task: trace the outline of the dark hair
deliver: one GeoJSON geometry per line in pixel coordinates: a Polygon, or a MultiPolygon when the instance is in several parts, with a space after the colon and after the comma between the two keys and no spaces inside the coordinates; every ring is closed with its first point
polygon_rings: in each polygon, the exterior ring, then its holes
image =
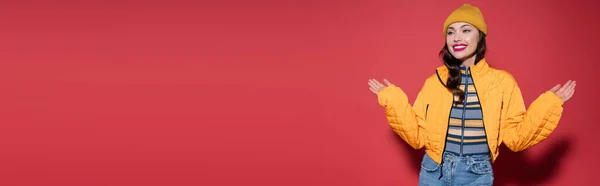
{"type": "MultiPolygon", "coordinates": [[[[462,74],[461,76],[460,66],[462,63],[459,59],[455,58],[450,52],[448,48],[446,42],[442,49],[439,53],[440,59],[441,57],[445,65],[449,69],[449,74],[446,85],[447,88],[452,91],[453,95],[460,97],[456,104],[463,103],[465,96],[464,91],[459,88],[462,80],[462,74]]],[[[475,61],[476,65],[480,60],[484,58],[486,51],[486,45],[485,34],[480,31],[479,34],[479,39],[477,48],[474,54],[476,56],[475,61]]]]}

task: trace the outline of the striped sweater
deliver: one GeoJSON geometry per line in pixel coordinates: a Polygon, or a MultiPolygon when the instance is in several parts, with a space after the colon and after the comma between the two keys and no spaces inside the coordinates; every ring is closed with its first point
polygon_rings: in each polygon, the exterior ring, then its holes
{"type": "MultiPolygon", "coordinates": [[[[468,68],[461,66],[462,80],[460,87],[466,94],[464,104],[454,104],[451,111],[450,115],[448,132],[446,142],[446,146],[445,151],[459,155],[465,155],[488,154],[489,150],[486,137],[482,115],[482,112],[474,84],[468,68]]],[[[454,97],[457,101],[458,96],[454,97]]]]}

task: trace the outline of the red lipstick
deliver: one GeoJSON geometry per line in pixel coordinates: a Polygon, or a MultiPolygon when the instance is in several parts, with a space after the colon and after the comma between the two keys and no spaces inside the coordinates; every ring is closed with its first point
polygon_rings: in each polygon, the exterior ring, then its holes
{"type": "Polygon", "coordinates": [[[459,52],[466,49],[467,45],[465,44],[456,44],[452,45],[453,49],[455,52],[459,52]]]}

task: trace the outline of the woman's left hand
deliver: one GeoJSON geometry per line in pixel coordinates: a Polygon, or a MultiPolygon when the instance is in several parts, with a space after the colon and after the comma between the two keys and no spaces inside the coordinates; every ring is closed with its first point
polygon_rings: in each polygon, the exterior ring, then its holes
{"type": "Polygon", "coordinates": [[[564,102],[567,102],[573,95],[575,91],[576,82],[574,81],[569,80],[565,85],[561,87],[561,85],[559,84],[554,87],[550,90],[552,92],[557,96],[564,102]]]}

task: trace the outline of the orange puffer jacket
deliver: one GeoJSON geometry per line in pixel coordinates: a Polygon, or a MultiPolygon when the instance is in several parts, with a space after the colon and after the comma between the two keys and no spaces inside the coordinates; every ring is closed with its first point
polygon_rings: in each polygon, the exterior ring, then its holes
{"type": "MultiPolygon", "coordinates": [[[[563,111],[563,101],[553,93],[548,91],[540,95],[526,110],[520,89],[512,75],[505,71],[491,68],[484,59],[470,68],[477,93],[482,109],[484,124],[492,162],[497,158],[499,146],[503,143],[514,152],[524,150],[544,140],[557,126],[563,111]]],[[[448,126],[449,116],[453,102],[453,94],[444,86],[448,76],[448,70],[444,65],[436,69],[437,73],[429,77],[418,94],[413,106],[410,105],[407,96],[398,86],[391,85],[378,92],[378,100],[380,105],[385,108],[387,120],[394,131],[413,148],[419,149],[425,146],[427,154],[437,163],[441,163],[444,150],[448,126]]]]}

